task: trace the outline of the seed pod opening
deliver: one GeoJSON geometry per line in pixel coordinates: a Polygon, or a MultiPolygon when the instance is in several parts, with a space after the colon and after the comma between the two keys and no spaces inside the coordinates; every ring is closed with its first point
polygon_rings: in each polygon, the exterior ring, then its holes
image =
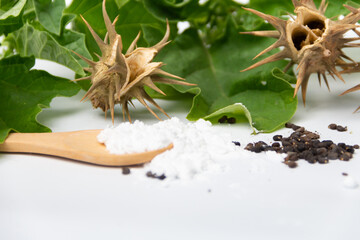
{"type": "MultiPolygon", "coordinates": [[[[329,89],[328,81],[326,75],[328,74],[335,79],[336,77],[344,81],[340,73],[355,71],[358,64],[343,52],[341,48],[352,47],[358,47],[360,45],[352,42],[360,40],[360,37],[351,38],[345,38],[344,34],[352,29],[359,37],[360,33],[355,29],[359,26],[355,25],[360,19],[360,10],[349,6],[343,5],[351,12],[341,20],[334,21],[324,15],[327,7],[326,1],[322,0],[318,9],[312,0],[292,0],[296,17],[286,20],[262,13],[253,9],[245,8],[247,10],[257,15],[267,21],[276,28],[277,31],[260,31],[246,32],[242,33],[265,37],[270,37],[278,39],[275,43],[257,55],[256,58],[269,51],[279,47],[284,47],[281,51],[276,53],[271,56],[264,59],[247,68],[242,71],[247,71],[267,63],[276,61],[287,58],[291,60],[289,64],[284,70],[288,70],[292,65],[297,64],[297,81],[294,93],[294,98],[301,86],[302,92],[302,96],[304,104],[306,100],[306,91],[310,75],[316,72],[320,85],[322,78],[329,89]],[[338,71],[337,67],[341,67],[342,71],[338,71]]],[[[360,87],[358,84],[352,91],[358,90],[360,87]]]]}

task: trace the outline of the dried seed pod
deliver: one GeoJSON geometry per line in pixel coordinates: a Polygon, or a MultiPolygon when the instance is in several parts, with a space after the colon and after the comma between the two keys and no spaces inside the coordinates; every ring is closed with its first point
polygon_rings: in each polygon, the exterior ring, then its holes
{"type": "Polygon", "coordinates": [[[306,100],[306,92],[310,74],[317,73],[319,82],[321,85],[321,75],[329,89],[326,73],[329,73],[334,79],[335,76],[344,81],[340,73],[336,68],[338,66],[345,70],[350,70],[358,64],[345,54],[341,49],[347,47],[358,47],[360,45],[352,42],[360,39],[359,37],[354,38],[344,38],[344,34],[350,30],[353,30],[360,37],[360,33],[355,29],[359,26],[355,25],[360,18],[360,10],[346,5],[343,5],[351,12],[341,20],[335,21],[324,16],[327,6],[326,0],[322,0],[318,9],[312,0],[292,0],[295,10],[296,18],[287,20],[288,21],[247,8],[245,9],[257,15],[267,21],[276,28],[277,31],[260,31],[246,32],[243,34],[248,34],[265,37],[270,37],[278,39],[275,43],[257,55],[256,58],[269,51],[279,47],[284,47],[281,51],[252,65],[243,71],[252,69],[264,64],[287,58],[292,60],[285,69],[286,72],[293,64],[298,64],[298,70],[297,81],[294,94],[294,98],[300,87],[302,88],[302,94],[304,105],[306,100]],[[349,60],[351,63],[344,61],[349,60]]]}
{"type": "Polygon", "coordinates": [[[154,46],[147,48],[140,47],[136,49],[136,43],[140,36],[140,32],[136,37],[127,50],[125,56],[122,52],[123,49],[121,37],[115,30],[115,25],[117,18],[112,23],[107,13],[104,0],[102,6],[102,10],[107,32],[104,41],[100,38],[84,18],[82,18],[98,45],[101,51],[101,55],[98,62],[93,61],[75,53],[91,67],[83,69],[92,75],[82,78],[76,79],[75,81],[90,79],[92,85],[82,100],[86,99],[90,99],[94,108],[101,108],[105,113],[105,117],[108,110],[110,110],[113,123],[114,123],[114,105],[119,104],[122,106],[123,118],[127,115],[131,123],[128,107],[129,103],[132,104],[132,99],[136,97],[156,118],[160,119],[151,108],[146,104],[145,99],[152,104],[168,117],[169,117],[165,112],[144,90],[145,85],[160,93],[166,95],[154,83],[159,83],[189,85],[195,85],[174,79],[185,80],[182,78],[166,72],[159,68],[164,64],[161,62],[152,62],[153,59],[162,48],[169,43],[170,28],[168,21],[165,35],[161,41],[154,46]],[[166,77],[175,78],[170,79],[166,77]]]}

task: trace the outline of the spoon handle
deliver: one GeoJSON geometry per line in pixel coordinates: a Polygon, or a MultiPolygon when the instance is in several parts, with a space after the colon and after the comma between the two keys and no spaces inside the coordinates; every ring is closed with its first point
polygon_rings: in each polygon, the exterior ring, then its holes
{"type": "MultiPolygon", "coordinates": [[[[98,164],[108,163],[109,155],[104,145],[98,142],[96,137],[100,132],[102,130],[85,130],[81,131],[65,132],[41,133],[11,133],[2,145],[0,144],[0,152],[25,153],[43,154],[67,158],[93,163],[98,164]],[[105,160],[101,160],[104,158],[105,156],[105,160]]],[[[110,156],[111,161],[112,156],[110,156]]]]}
{"type": "Polygon", "coordinates": [[[0,152],[23,153],[29,153],[42,154],[61,157],[81,161],[99,165],[112,166],[122,166],[140,164],[151,161],[155,156],[163,152],[172,148],[173,144],[170,145],[161,149],[139,153],[126,154],[120,155],[110,154],[107,150],[105,146],[97,141],[97,136],[101,130],[81,130],[83,131],[46,133],[11,133],[2,145],[0,143],[0,152]]]}
{"type": "Polygon", "coordinates": [[[0,152],[27,153],[37,153],[42,154],[57,155],[56,153],[61,152],[64,147],[62,142],[64,137],[64,133],[10,133],[6,140],[3,144],[0,144],[0,152]]]}

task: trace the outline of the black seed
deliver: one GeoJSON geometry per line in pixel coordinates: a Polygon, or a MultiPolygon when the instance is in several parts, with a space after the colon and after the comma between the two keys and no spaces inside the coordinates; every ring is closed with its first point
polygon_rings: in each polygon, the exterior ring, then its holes
{"type": "Polygon", "coordinates": [[[336,129],[338,130],[336,131],[343,132],[347,131],[347,127],[345,127],[338,125],[336,129]]]}
{"type": "Polygon", "coordinates": [[[296,149],[297,151],[301,152],[305,150],[306,148],[304,143],[301,142],[297,144],[296,149]]]}
{"type": "Polygon", "coordinates": [[[225,115],[219,119],[218,122],[221,123],[225,123],[228,119],[226,115],[225,115]]]}
{"type": "Polygon", "coordinates": [[[303,127],[299,127],[301,128],[297,128],[296,131],[297,132],[303,133],[305,130],[305,128],[303,127]]]}
{"type": "Polygon", "coordinates": [[[319,148],[317,148],[316,151],[316,155],[325,156],[327,152],[327,149],[323,147],[319,148]]]}
{"type": "Polygon", "coordinates": [[[346,151],[353,154],[355,151],[353,148],[350,148],[346,149],[346,151]]]}
{"type": "Polygon", "coordinates": [[[359,145],[357,144],[352,147],[355,149],[359,149],[359,145]]]}
{"type": "Polygon", "coordinates": [[[131,170],[130,172],[130,168],[126,167],[123,167],[122,169],[122,173],[123,175],[127,175],[130,174],[131,170]]]}
{"type": "Polygon", "coordinates": [[[264,149],[262,147],[258,145],[259,146],[254,146],[252,150],[254,152],[259,153],[264,149]]]}
{"type": "Polygon", "coordinates": [[[312,148],[308,150],[311,152],[315,157],[317,154],[317,148],[312,148]]]}
{"type": "Polygon", "coordinates": [[[333,141],[329,140],[323,140],[319,145],[319,147],[323,147],[328,148],[333,144],[333,141]]]}
{"type": "Polygon", "coordinates": [[[329,163],[328,159],[327,159],[324,157],[318,157],[317,160],[320,164],[324,164],[329,163]]]}
{"type": "Polygon", "coordinates": [[[276,141],[280,141],[282,139],[282,135],[275,135],[274,137],[273,135],[273,140],[276,141]]]}
{"type": "Polygon", "coordinates": [[[236,119],[233,117],[229,117],[231,118],[228,118],[227,122],[230,124],[232,124],[236,123],[236,119]]]}
{"type": "Polygon", "coordinates": [[[248,143],[245,148],[245,150],[247,150],[251,151],[253,149],[254,145],[253,143],[248,143]]]}
{"type": "Polygon", "coordinates": [[[307,162],[311,164],[313,164],[317,162],[316,158],[315,157],[311,157],[313,158],[306,159],[307,162]]]}
{"type": "Polygon", "coordinates": [[[265,142],[261,141],[257,142],[256,142],[253,149],[255,152],[260,152],[265,150],[268,146],[265,142]]]}
{"type": "Polygon", "coordinates": [[[280,143],[276,142],[272,144],[273,149],[274,148],[276,148],[280,147],[280,143]]]}
{"type": "Polygon", "coordinates": [[[290,123],[285,123],[285,127],[288,128],[292,128],[294,124],[290,123]]]}
{"type": "Polygon", "coordinates": [[[284,163],[290,168],[295,168],[299,165],[295,162],[293,161],[289,161],[284,163]]]}
{"type": "Polygon", "coordinates": [[[236,141],[232,141],[232,143],[233,143],[237,146],[241,146],[240,142],[236,141]]]}
{"type": "Polygon", "coordinates": [[[159,176],[158,175],[157,179],[162,180],[164,180],[166,178],[165,174],[163,174],[159,176]]]}
{"type": "Polygon", "coordinates": [[[351,158],[347,155],[345,154],[341,154],[343,155],[340,155],[339,159],[345,161],[349,161],[350,159],[351,158]]]}
{"type": "Polygon", "coordinates": [[[320,135],[312,132],[308,132],[307,134],[306,132],[306,136],[312,139],[319,139],[320,137],[320,135]]]}
{"type": "Polygon", "coordinates": [[[155,173],[153,173],[150,171],[149,170],[146,174],[147,177],[151,178],[160,179],[158,180],[163,180],[167,177],[163,174],[159,176],[155,173]]]}
{"type": "Polygon", "coordinates": [[[344,176],[348,176],[348,173],[343,172],[342,175],[344,176]]]}
{"type": "Polygon", "coordinates": [[[273,148],[275,152],[276,151],[278,153],[284,153],[284,152],[281,147],[275,147],[273,148]]]}
{"type": "Polygon", "coordinates": [[[301,128],[301,127],[294,124],[293,123],[292,128],[295,132],[297,129],[301,128]]]}
{"type": "Polygon", "coordinates": [[[318,148],[320,144],[320,142],[321,141],[317,140],[312,139],[310,142],[311,146],[315,148],[318,148]]]}
{"type": "Polygon", "coordinates": [[[272,151],[273,150],[272,146],[271,146],[268,145],[264,147],[264,151],[272,151]]]}
{"type": "Polygon", "coordinates": [[[349,152],[353,154],[354,152],[355,151],[353,146],[347,145],[345,148],[346,151],[349,152]]]}
{"type": "Polygon", "coordinates": [[[304,154],[305,151],[301,152],[300,152],[297,154],[299,159],[304,159],[305,152],[304,154]]]}
{"type": "Polygon", "coordinates": [[[329,158],[327,159],[333,160],[338,159],[339,156],[338,153],[334,152],[329,152],[327,157],[329,158]]]}
{"type": "Polygon", "coordinates": [[[331,144],[329,147],[330,150],[337,150],[337,148],[338,148],[336,144],[331,144]]]}
{"type": "Polygon", "coordinates": [[[293,132],[290,136],[291,139],[296,139],[301,137],[302,133],[298,132],[293,132]]]}
{"type": "Polygon", "coordinates": [[[284,159],[287,161],[294,161],[298,160],[298,156],[296,152],[288,152],[288,154],[286,158],[284,159]]]}
{"type": "Polygon", "coordinates": [[[338,143],[337,146],[343,149],[345,149],[346,148],[346,144],[344,143],[338,143]]]}
{"type": "Polygon", "coordinates": [[[353,154],[349,152],[346,152],[343,154],[347,156],[351,159],[353,156],[353,154]]]}
{"type": "Polygon", "coordinates": [[[329,125],[328,128],[334,130],[336,130],[337,126],[337,125],[333,123],[329,125]]]}
{"type": "Polygon", "coordinates": [[[285,153],[290,152],[294,152],[294,148],[291,146],[285,146],[283,149],[285,153]]]}
{"type": "Polygon", "coordinates": [[[283,146],[285,147],[286,146],[291,146],[292,144],[291,145],[290,141],[283,139],[282,138],[282,142],[281,140],[283,146]]]}
{"type": "Polygon", "coordinates": [[[304,152],[304,159],[307,160],[315,160],[315,158],[311,151],[308,150],[304,152]]]}

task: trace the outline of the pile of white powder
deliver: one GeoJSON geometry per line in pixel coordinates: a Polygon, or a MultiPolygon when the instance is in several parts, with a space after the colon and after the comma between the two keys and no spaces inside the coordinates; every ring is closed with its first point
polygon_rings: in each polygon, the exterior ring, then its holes
{"type": "Polygon", "coordinates": [[[215,172],[222,169],[222,165],[219,161],[219,158],[226,158],[226,154],[236,151],[236,146],[232,143],[230,135],[219,135],[213,128],[210,122],[204,120],[200,120],[190,123],[183,123],[177,118],[171,118],[171,119],[159,122],[152,125],[147,125],[140,121],[136,121],[132,124],[128,123],[123,123],[116,127],[104,129],[98,136],[98,141],[105,144],[110,153],[115,154],[121,154],[143,152],[163,148],[173,143],[173,148],[155,157],[150,163],[145,165],[145,170],[158,174],[165,174],[168,179],[191,179],[205,172],[215,172]]]}

